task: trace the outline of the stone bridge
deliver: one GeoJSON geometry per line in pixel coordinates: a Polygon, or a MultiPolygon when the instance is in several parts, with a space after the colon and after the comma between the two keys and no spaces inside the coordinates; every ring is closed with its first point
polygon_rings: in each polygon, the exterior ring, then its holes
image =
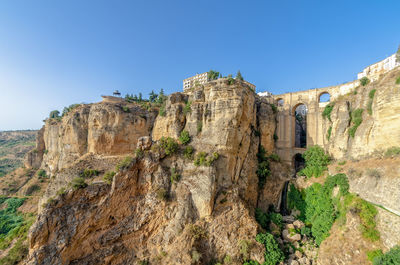
{"type": "Polygon", "coordinates": [[[281,157],[282,161],[296,167],[295,158],[296,154],[302,154],[308,146],[318,145],[323,146],[326,140],[326,136],[323,130],[323,122],[322,113],[326,105],[329,104],[329,100],[324,102],[321,101],[321,96],[328,94],[331,102],[340,96],[352,92],[355,88],[359,86],[359,81],[355,80],[341,85],[296,92],[277,95],[273,95],[270,99],[278,108],[277,119],[278,120],[276,134],[278,138],[276,142],[276,146],[277,154],[281,157]],[[302,146],[299,145],[296,139],[300,135],[296,134],[296,120],[295,118],[296,108],[301,105],[305,105],[306,109],[305,120],[305,134],[302,146]]]}

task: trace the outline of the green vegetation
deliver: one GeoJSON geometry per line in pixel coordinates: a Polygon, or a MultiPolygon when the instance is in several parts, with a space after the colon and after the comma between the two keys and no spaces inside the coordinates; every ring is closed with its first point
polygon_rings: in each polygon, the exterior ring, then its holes
{"type": "Polygon", "coordinates": [[[235,78],[238,80],[239,80],[243,81],[244,79],[241,74],[240,70],[238,70],[238,71],[235,78]]]}
{"type": "Polygon", "coordinates": [[[60,118],[60,112],[58,110],[54,110],[50,112],[49,117],[51,119],[56,119],[60,118]]]}
{"type": "Polygon", "coordinates": [[[174,167],[175,168],[171,168],[171,175],[170,177],[171,183],[178,182],[180,180],[181,176],[182,175],[178,174],[176,168],[174,167]]]}
{"type": "Polygon", "coordinates": [[[400,84],[400,78],[399,76],[396,80],[396,84],[400,84]]]}
{"type": "Polygon", "coordinates": [[[95,176],[98,176],[100,172],[98,170],[92,169],[87,169],[89,168],[85,169],[81,172],[80,173],[80,177],[87,179],[85,178],[91,178],[95,176]]]}
{"type": "Polygon", "coordinates": [[[274,104],[270,104],[272,110],[274,114],[278,112],[278,109],[276,105],[274,104]]]}
{"type": "Polygon", "coordinates": [[[280,158],[278,154],[274,153],[273,153],[269,156],[269,160],[270,159],[276,162],[280,162],[280,158]]]}
{"type": "Polygon", "coordinates": [[[360,84],[363,86],[365,86],[370,83],[370,80],[366,77],[364,77],[360,79],[360,84]]]}
{"type": "Polygon", "coordinates": [[[235,83],[235,79],[233,78],[231,74],[229,75],[228,76],[228,84],[231,85],[235,83]]]}
{"type": "Polygon", "coordinates": [[[332,126],[330,126],[327,132],[327,140],[329,141],[331,136],[332,130],[332,126]]]}
{"type": "Polygon", "coordinates": [[[71,104],[70,106],[66,107],[64,107],[62,114],[62,116],[64,116],[77,107],[81,105],[79,104],[71,104]]]}
{"type": "Polygon", "coordinates": [[[186,116],[188,113],[191,113],[191,106],[192,102],[191,101],[187,101],[184,108],[183,107],[183,112],[186,116]]]}
{"type": "Polygon", "coordinates": [[[141,148],[137,148],[136,150],[135,148],[135,156],[138,158],[142,158],[144,156],[144,152],[141,148]]]}
{"type": "Polygon", "coordinates": [[[275,132],[273,136],[274,142],[275,142],[279,139],[277,134],[275,132]]]}
{"type": "Polygon", "coordinates": [[[16,132],[0,132],[0,177],[1,177],[14,170],[22,166],[25,155],[28,152],[35,146],[35,139],[36,131],[18,131],[16,132]]]}
{"type": "Polygon", "coordinates": [[[183,145],[187,145],[189,143],[191,139],[188,131],[184,130],[180,133],[179,141],[180,139],[180,141],[183,145]]]}
{"type": "Polygon", "coordinates": [[[387,157],[390,157],[400,155],[400,147],[391,147],[385,152],[385,156],[387,157]]]}
{"type": "Polygon", "coordinates": [[[166,105],[165,107],[166,104],[164,102],[164,105],[163,103],[159,109],[159,115],[163,117],[167,116],[166,115],[166,108],[165,110],[166,105]]]}
{"type": "Polygon", "coordinates": [[[364,110],[362,109],[357,109],[351,113],[351,118],[352,126],[349,130],[349,134],[353,139],[355,135],[356,129],[359,127],[363,120],[362,119],[362,114],[364,110]]]}
{"type": "Polygon", "coordinates": [[[161,188],[157,190],[156,195],[158,200],[163,201],[167,201],[169,197],[168,194],[168,192],[163,188],[161,188]]]}
{"type": "Polygon", "coordinates": [[[116,165],[115,169],[117,172],[121,170],[127,169],[131,163],[132,163],[133,159],[131,156],[127,156],[116,165]]]}
{"type": "Polygon", "coordinates": [[[220,74],[219,72],[212,70],[211,70],[207,73],[207,77],[209,81],[211,80],[215,80],[219,78],[220,74]]]}
{"type": "Polygon", "coordinates": [[[376,228],[376,223],[375,218],[377,214],[377,211],[374,205],[360,198],[355,198],[354,201],[353,207],[359,211],[359,215],[361,220],[361,229],[363,237],[372,241],[376,241],[380,239],[380,234],[378,230],[376,228]]]}
{"type": "Polygon", "coordinates": [[[283,224],[283,221],[282,216],[280,213],[276,213],[273,211],[269,211],[268,213],[264,213],[261,209],[257,208],[256,207],[255,214],[255,218],[262,228],[268,231],[269,229],[269,225],[271,222],[278,226],[280,228],[282,228],[283,224]]]}
{"type": "Polygon", "coordinates": [[[199,166],[210,166],[219,158],[219,154],[216,152],[214,152],[211,154],[210,155],[205,152],[199,152],[196,156],[194,161],[194,165],[199,166]]]}
{"type": "Polygon", "coordinates": [[[160,140],[160,147],[164,150],[166,155],[171,155],[177,151],[179,146],[177,142],[172,138],[168,137],[167,138],[163,137],[160,140]]]}
{"type": "Polygon", "coordinates": [[[192,160],[193,158],[193,154],[194,150],[192,146],[186,146],[184,150],[184,157],[187,159],[192,160]]]}
{"type": "Polygon", "coordinates": [[[41,169],[38,171],[36,172],[38,173],[36,173],[39,178],[48,178],[48,177],[45,170],[41,169]]]}
{"type": "Polygon", "coordinates": [[[370,116],[371,114],[372,116],[372,107],[373,101],[376,91],[376,89],[374,89],[370,91],[369,94],[369,100],[367,106],[367,110],[370,116]]]}
{"type": "Polygon", "coordinates": [[[122,110],[126,113],[129,113],[130,111],[129,107],[127,106],[122,106],[122,110]]]}
{"type": "Polygon", "coordinates": [[[88,185],[85,181],[85,179],[81,177],[76,177],[72,180],[71,184],[72,188],[76,190],[81,189],[83,189],[87,187],[88,185]]]}
{"type": "Polygon", "coordinates": [[[28,251],[28,247],[26,241],[28,233],[29,227],[31,226],[35,219],[34,215],[30,214],[23,215],[19,212],[17,210],[23,203],[25,199],[16,198],[0,197],[0,203],[3,209],[0,212],[0,249],[3,250],[7,249],[13,242],[15,242],[13,246],[6,255],[0,258],[0,264],[17,264],[26,257],[28,251]]]}
{"type": "Polygon", "coordinates": [[[305,168],[300,171],[299,174],[308,177],[308,178],[315,177],[317,178],[321,176],[323,172],[327,169],[327,165],[329,164],[330,160],[329,156],[325,153],[322,147],[316,145],[308,148],[303,155],[303,156],[305,160],[305,168]]]}
{"type": "Polygon", "coordinates": [[[197,126],[197,133],[200,133],[202,130],[202,121],[198,121],[197,126]]]}
{"type": "Polygon", "coordinates": [[[103,177],[103,179],[107,184],[111,184],[116,173],[113,171],[109,171],[105,173],[103,177]]]}
{"type": "Polygon", "coordinates": [[[322,116],[324,119],[328,118],[330,122],[331,120],[331,113],[334,107],[334,103],[332,102],[325,106],[323,113],[322,111],[322,116]]]}
{"type": "Polygon", "coordinates": [[[62,196],[66,194],[66,190],[63,186],[63,188],[60,188],[57,192],[56,194],[59,196],[62,196]]]}
{"type": "MultiPolygon", "coordinates": [[[[264,246],[266,250],[264,254],[265,258],[263,265],[275,265],[283,261],[285,257],[277,242],[271,233],[261,233],[256,236],[256,241],[264,245],[264,246]]],[[[245,262],[244,265],[259,265],[259,263],[255,261],[251,260],[245,262]]]]}
{"type": "Polygon", "coordinates": [[[400,246],[396,246],[392,248],[388,251],[384,255],[381,250],[377,250],[373,251],[367,253],[368,257],[368,259],[372,260],[373,265],[396,265],[400,264],[400,246]]]}
{"type": "Polygon", "coordinates": [[[263,188],[266,182],[267,177],[270,176],[271,172],[270,171],[270,167],[268,159],[266,156],[266,152],[263,146],[261,145],[260,144],[259,149],[257,155],[258,162],[258,166],[256,172],[256,173],[258,177],[258,186],[261,190],[263,188]]]}

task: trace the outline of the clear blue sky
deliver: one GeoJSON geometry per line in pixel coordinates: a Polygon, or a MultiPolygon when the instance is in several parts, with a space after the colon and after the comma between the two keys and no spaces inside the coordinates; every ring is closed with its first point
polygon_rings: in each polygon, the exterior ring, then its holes
{"type": "Polygon", "coordinates": [[[176,1],[128,1],[76,0],[60,1],[2,0],[0,7],[0,130],[40,128],[43,120],[50,111],[75,103],[100,101],[100,94],[110,94],[116,88],[124,94],[141,92],[146,96],[153,88],[156,92],[163,88],[168,93],[182,90],[182,80],[196,73],[215,69],[226,75],[240,69],[245,79],[255,84],[258,91],[270,91],[275,94],[304,89],[334,85],[355,79],[356,73],[366,66],[394,53],[400,43],[400,1],[353,0],[317,1],[262,0],[258,1],[192,1],[188,0],[176,1]]]}

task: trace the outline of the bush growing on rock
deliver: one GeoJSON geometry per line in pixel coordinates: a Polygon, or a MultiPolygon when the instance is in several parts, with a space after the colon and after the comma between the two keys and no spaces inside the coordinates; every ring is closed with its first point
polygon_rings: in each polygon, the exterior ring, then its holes
{"type": "Polygon", "coordinates": [[[396,84],[400,84],[400,77],[398,77],[396,81],[396,84]]]}
{"type": "Polygon", "coordinates": [[[204,166],[206,163],[206,156],[207,156],[206,152],[199,152],[195,158],[194,163],[197,166],[204,166]]]}
{"type": "Polygon", "coordinates": [[[329,156],[325,154],[325,152],[322,148],[322,147],[316,145],[308,148],[303,155],[303,156],[305,160],[305,168],[299,172],[300,175],[304,175],[309,178],[313,177],[317,178],[321,176],[324,171],[327,170],[327,165],[329,164],[330,160],[329,156]]]}
{"type": "Polygon", "coordinates": [[[396,265],[400,264],[400,246],[396,246],[392,248],[389,251],[384,254],[377,252],[375,257],[373,257],[373,265],[396,265]]]}
{"type": "Polygon", "coordinates": [[[76,177],[72,180],[71,184],[73,188],[73,189],[77,190],[78,189],[82,189],[87,187],[88,186],[87,183],[86,183],[84,178],[80,177],[76,177]]]}
{"type": "Polygon", "coordinates": [[[53,110],[55,111],[51,111],[49,115],[49,118],[52,119],[56,119],[60,118],[59,114],[61,113],[57,110],[53,110]]]}
{"type": "MultiPolygon", "coordinates": [[[[262,234],[258,234],[256,237],[256,241],[264,245],[264,246],[266,250],[264,254],[265,258],[263,265],[275,265],[283,261],[285,257],[281,249],[280,249],[278,244],[272,234],[266,233],[262,234]]],[[[257,262],[253,261],[249,261],[244,264],[260,264],[257,262]]]]}
{"type": "Polygon", "coordinates": [[[180,180],[181,176],[181,175],[177,173],[177,169],[175,168],[171,168],[171,175],[170,177],[171,183],[178,182],[180,180]]]}
{"type": "Polygon", "coordinates": [[[188,131],[184,130],[180,133],[180,135],[179,139],[182,144],[185,145],[189,143],[191,139],[188,131]]]}
{"type": "Polygon", "coordinates": [[[334,107],[334,103],[332,102],[325,106],[323,113],[322,111],[322,116],[324,119],[328,118],[330,122],[331,120],[331,113],[334,107]]]}
{"type": "Polygon", "coordinates": [[[188,113],[191,113],[191,106],[192,102],[191,101],[187,101],[183,110],[183,112],[186,116],[188,113]]]}
{"type": "Polygon", "coordinates": [[[397,156],[395,155],[400,155],[400,147],[392,147],[386,150],[388,151],[385,152],[385,156],[388,157],[397,156]]]}
{"type": "Polygon", "coordinates": [[[81,105],[79,104],[72,104],[67,107],[64,107],[62,114],[62,116],[64,116],[77,107],[81,105]]]}
{"type": "Polygon", "coordinates": [[[90,169],[85,169],[80,173],[80,177],[85,178],[91,178],[95,176],[98,176],[99,175],[99,171],[98,170],[90,169]]]}
{"type": "Polygon", "coordinates": [[[107,184],[111,184],[116,173],[113,171],[109,171],[105,173],[103,177],[103,179],[107,184]]]}
{"type": "Polygon", "coordinates": [[[366,77],[364,77],[360,79],[360,84],[363,86],[365,86],[370,83],[370,80],[366,77]]]}
{"type": "Polygon", "coordinates": [[[34,185],[29,186],[26,191],[25,194],[26,196],[30,196],[31,195],[35,192],[39,190],[40,190],[40,186],[36,184],[32,184],[34,185]]]}
{"type": "Polygon", "coordinates": [[[128,156],[126,157],[121,161],[117,164],[115,170],[118,171],[123,170],[129,167],[130,164],[132,163],[133,159],[132,157],[128,156]]]}
{"type": "Polygon", "coordinates": [[[355,137],[355,133],[357,129],[361,124],[363,120],[362,119],[362,114],[364,110],[362,109],[357,109],[351,113],[351,116],[352,126],[349,130],[349,135],[353,138],[355,137]]]}
{"type": "Polygon", "coordinates": [[[163,188],[159,188],[161,189],[158,189],[156,193],[157,197],[158,200],[163,201],[167,201],[169,196],[168,197],[168,192],[163,188]]]}
{"type": "Polygon", "coordinates": [[[170,155],[174,153],[178,150],[179,145],[178,144],[173,138],[167,137],[168,138],[162,137],[160,140],[160,147],[164,150],[166,155],[170,155]]]}
{"type": "Polygon", "coordinates": [[[135,150],[135,156],[138,158],[142,158],[144,155],[144,153],[142,149],[138,148],[135,150]]]}
{"type": "Polygon", "coordinates": [[[192,160],[193,158],[193,154],[194,150],[192,146],[186,146],[184,150],[184,157],[187,159],[192,160]]]}

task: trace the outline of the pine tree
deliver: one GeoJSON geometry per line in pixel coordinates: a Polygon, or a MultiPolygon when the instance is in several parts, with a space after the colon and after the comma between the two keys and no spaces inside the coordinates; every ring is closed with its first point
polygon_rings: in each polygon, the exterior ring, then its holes
{"type": "Polygon", "coordinates": [[[138,102],[142,102],[143,98],[142,100],[142,94],[140,91],[138,98],[138,102]]]}
{"type": "Polygon", "coordinates": [[[238,70],[236,77],[236,79],[244,81],[242,80],[244,80],[241,74],[240,70],[238,70]]]}
{"type": "Polygon", "coordinates": [[[158,95],[152,90],[150,94],[149,95],[149,101],[152,102],[153,102],[157,99],[158,95]]]}

